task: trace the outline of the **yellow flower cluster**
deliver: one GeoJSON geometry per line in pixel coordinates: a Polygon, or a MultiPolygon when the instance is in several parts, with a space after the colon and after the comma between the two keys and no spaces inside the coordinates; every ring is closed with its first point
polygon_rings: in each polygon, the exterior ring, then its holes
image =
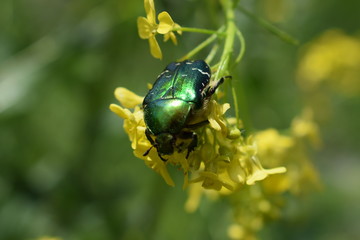
{"type": "MultiPolygon", "coordinates": [[[[162,58],[162,53],[159,45],[156,39],[155,34],[164,34],[164,41],[171,39],[176,46],[177,40],[173,30],[181,27],[177,24],[175,24],[170,15],[165,11],[161,12],[158,16],[159,24],[156,23],[155,15],[156,17],[154,2],[153,0],[144,0],[144,6],[148,17],[138,17],[137,22],[138,27],[138,31],[140,38],[149,40],[150,50],[153,57],[160,59],[162,58]]],[[[181,35],[181,31],[178,30],[177,33],[181,35]]]]}
{"type": "Polygon", "coordinates": [[[146,126],[143,117],[143,111],[139,106],[144,99],[124,88],[117,88],[114,95],[118,99],[122,106],[111,104],[110,109],[119,116],[124,119],[124,128],[130,139],[132,148],[136,157],[144,160],[147,165],[162,176],[167,184],[174,186],[174,183],[168,172],[167,167],[169,164],[180,166],[185,175],[184,184],[184,188],[190,183],[200,183],[203,188],[208,189],[233,191],[244,185],[253,185],[256,181],[260,181],[273,174],[283,173],[287,170],[283,167],[276,167],[269,169],[264,169],[259,160],[258,153],[258,149],[255,142],[252,138],[244,139],[239,130],[236,126],[238,122],[233,118],[225,118],[224,114],[230,108],[229,104],[219,104],[215,100],[211,100],[207,106],[209,110],[208,125],[197,130],[199,138],[199,146],[190,155],[188,159],[185,158],[186,151],[176,152],[168,157],[166,163],[160,159],[155,148],[150,151],[148,155],[143,156],[146,151],[152,147],[145,135],[146,126]],[[192,173],[191,180],[189,178],[189,173],[192,173]],[[133,108],[132,112],[127,108],[133,108]]]}
{"type": "Polygon", "coordinates": [[[296,195],[303,194],[308,190],[315,187],[320,188],[321,185],[317,173],[307,155],[307,142],[310,142],[315,148],[320,145],[319,131],[317,126],[312,120],[312,114],[309,109],[305,109],[301,116],[294,118],[291,127],[289,135],[283,135],[273,128],[258,132],[254,136],[254,140],[257,144],[257,155],[262,161],[263,165],[269,168],[275,167],[281,165],[286,167],[287,173],[272,175],[257,184],[250,187],[245,185],[238,191],[228,194],[224,190],[217,193],[208,191],[200,187],[200,185],[191,185],[189,191],[189,196],[184,208],[190,212],[195,211],[200,203],[201,197],[204,194],[214,198],[224,194],[230,201],[233,204],[234,222],[228,229],[228,234],[231,239],[256,239],[256,234],[262,227],[267,219],[274,219],[280,216],[280,211],[284,204],[285,200],[282,194],[286,192],[296,195]]]}
{"type": "Polygon", "coordinates": [[[333,90],[338,91],[347,95],[355,95],[360,93],[360,86],[359,82],[360,76],[360,39],[355,37],[349,36],[338,30],[328,30],[318,38],[308,44],[304,51],[299,63],[298,72],[298,78],[300,86],[307,91],[313,91],[324,85],[330,86],[333,90]]]}
{"type": "Polygon", "coordinates": [[[54,237],[44,236],[36,239],[37,240],[62,240],[62,239],[58,237],[54,237]]]}

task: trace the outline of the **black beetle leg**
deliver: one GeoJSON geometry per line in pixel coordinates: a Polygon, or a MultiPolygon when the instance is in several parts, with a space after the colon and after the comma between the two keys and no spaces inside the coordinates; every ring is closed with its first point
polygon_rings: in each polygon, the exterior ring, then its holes
{"type": "Polygon", "coordinates": [[[230,79],[233,77],[231,76],[225,76],[223,77],[215,83],[215,86],[209,88],[206,94],[206,96],[210,96],[214,94],[216,90],[219,86],[219,85],[223,83],[225,79],[230,79]]]}
{"type": "Polygon", "coordinates": [[[190,153],[197,147],[198,143],[198,138],[196,133],[194,132],[188,132],[182,131],[179,137],[179,138],[186,139],[192,139],[188,146],[188,151],[186,156],[186,160],[188,158],[190,153]]]}
{"type": "Polygon", "coordinates": [[[182,150],[182,148],[184,144],[184,142],[181,142],[180,144],[176,146],[178,152],[179,154],[182,150]]]}
{"type": "Polygon", "coordinates": [[[152,145],[143,155],[143,156],[147,156],[152,148],[155,146],[155,141],[152,139],[150,131],[147,129],[145,130],[145,134],[147,138],[151,144],[152,145]]]}
{"type": "Polygon", "coordinates": [[[152,148],[154,147],[152,145],[143,155],[143,156],[147,156],[152,148]]]}
{"type": "Polygon", "coordinates": [[[197,147],[198,143],[198,139],[197,134],[193,132],[192,135],[192,140],[189,145],[188,147],[188,151],[186,156],[186,160],[188,158],[190,153],[193,151],[194,151],[195,147],[197,147]]]}
{"type": "MultiPolygon", "coordinates": [[[[152,145],[143,155],[143,156],[147,156],[152,148],[155,147],[156,149],[156,142],[152,139],[151,134],[151,133],[148,128],[147,130],[146,128],[145,133],[145,134],[147,138],[152,145]]],[[[161,160],[165,162],[168,160],[166,159],[165,159],[161,156],[159,152],[158,151],[158,155],[161,160]]]]}
{"type": "Polygon", "coordinates": [[[155,145],[155,141],[152,139],[150,130],[148,129],[146,129],[145,132],[145,134],[150,143],[154,146],[155,145]]]}
{"type": "Polygon", "coordinates": [[[160,154],[159,152],[158,154],[159,158],[164,162],[168,161],[166,160],[168,159],[164,159],[160,154]]]}

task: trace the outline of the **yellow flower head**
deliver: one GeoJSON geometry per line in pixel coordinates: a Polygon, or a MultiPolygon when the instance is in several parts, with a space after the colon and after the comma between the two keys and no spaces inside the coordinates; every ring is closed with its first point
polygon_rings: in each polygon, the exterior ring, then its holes
{"type": "Polygon", "coordinates": [[[347,35],[340,30],[332,29],[325,32],[319,37],[308,44],[305,48],[299,63],[298,72],[298,82],[303,89],[309,91],[314,90],[323,85],[329,86],[336,91],[352,96],[360,94],[360,87],[359,83],[360,75],[360,38],[347,35]]]}
{"type": "Polygon", "coordinates": [[[263,164],[268,167],[272,167],[280,165],[285,165],[288,171],[285,174],[273,176],[263,181],[262,184],[266,192],[271,193],[279,193],[287,191],[298,194],[314,186],[320,186],[320,182],[316,171],[307,155],[307,145],[303,142],[310,142],[315,147],[319,147],[321,143],[317,125],[312,120],[312,114],[309,109],[305,109],[301,115],[294,118],[291,124],[290,133],[289,135],[283,135],[274,129],[269,129],[256,133],[255,138],[257,141],[259,149],[259,157],[264,160],[263,164]]]}
{"type": "Polygon", "coordinates": [[[209,124],[196,130],[199,140],[199,146],[186,158],[186,151],[175,152],[169,156],[166,162],[160,159],[155,148],[151,149],[147,156],[143,156],[152,146],[145,134],[146,126],[143,117],[143,111],[139,106],[144,99],[124,88],[117,88],[114,96],[118,99],[122,106],[111,104],[109,108],[119,116],[124,119],[124,128],[129,137],[133,151],[135,156],[145,161],[145,164],[161,175],[167,184],[174,186],[174,183],[169,174],[167,168],[169,164],[176,165],[180,167],[184,173],[184,188],[190,183],[200,183],[204,189],[222,190],[233,191],[243,185],[251,185],[258,181],[265,179],[268,175],[285,172],[285,168],[281,167],[267,170],[263,168],[257,155],[257,149],[255,144],[251,139],[246,141],[240,134],[233,134],[241,132],[236,127],[236,120],[224,117],[225,112],[230,108],[230,104],[219,104],[216,100],[212,100],[207,104],[209,124]]]}
{"type": "MultiPolygon", "coordinates": [[[[173,33],[173,29],[180,28],[180,25],[176,24],[172,19],[170,15],[165,11],[161,12],[158,16],[159,24],[157,24],[155,17],[156,16],[154,2],[153,0],[144,0],[144,5],[147,17],[138,17],[137,22],[138,27],[138,31],[140,38],[149,40],[150,50],[153,57],[160,59],[162,58],[162,53],[159,45],[156,39],[155,34],[163,34],[165,42],[170,38],[174,44],[177,44],[177,40],[175,34],[173,33]]],[[[180,34],[181,34],[181,31],[176,31],[180,34]]]]}

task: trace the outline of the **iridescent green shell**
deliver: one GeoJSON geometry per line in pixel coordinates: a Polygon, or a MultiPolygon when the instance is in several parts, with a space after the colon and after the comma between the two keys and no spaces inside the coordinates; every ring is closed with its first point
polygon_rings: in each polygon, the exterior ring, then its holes
{"type": "Polygon", "coordinates": [[[163,133],[177,134],[185,127],[193,110],[201,109],[203,106],[206,93],[203,91],[209,86],[211,74],[209,66],[202,60],[194,61],[187,61],[170,63],[158,77],[152,88],[145,97],[143,102],[144,114],[144,119],[148,129],[156,136],[157,135],[163,133]]]}

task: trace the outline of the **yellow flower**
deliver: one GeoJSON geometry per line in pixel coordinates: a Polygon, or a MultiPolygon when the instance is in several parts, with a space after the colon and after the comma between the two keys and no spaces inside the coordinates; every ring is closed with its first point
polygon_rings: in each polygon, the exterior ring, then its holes
{"type": "Polygon", "coordinates": [[[311,91],[315,90],[323,85],[332,87],[333,90],[352,96],[360,93],[360,87],[359,83],[360,75],[360,39],[357,37],[349,36],[339,30],[332,29],[325,32],[318,38],[309,43],[304,50],[298,68],[298,81],[300,85],[304,90],[311,91]]]}
{"type": "Polygon", "coordinates": [[[211,127],[217,131],[222,131],[222,134],[226,135],[227,133],[227,129],[225,120],[222,116],[225,114],[228,109],[230,109],[230,104],[226,104],[220,105],[214,100],[210,101],[208,108],[209,107],[211,110],[208,119],[209,122],[211,127]]]}
{"type": "MultiPolygon", "coordinates": [[[[197,148],[186,158],[186,150],[175,152],[169,156],[166,162],[162,161],[158,156],[156,148],[152,148],[151,143],[147,139],[145,133],[146,126],[143,117],[143,111],[140,107],[143,98],[124,88],[117,88],[115,91],[115,96],[122,106],[111,104],[109,108],[119,116],[124,119],[124,128],[129,137],[134,154],[137,157],[144,160],[145,164],[161,175],[167,184],[173,186],[174,183],[169,174],[167,168],[169,164],[176,165],[180,167],[184,173],[184,187],[199,182],[204,189],[212,189],[226,194],[230,191],[234,191],[243,185],[251,185],[258,181],[265,179],[269,174],[283,173],[286,169],[282,167],[267,170],[263,168],[257,155],[255,143],[249,139],[247,141],[239,134],[240,130],[236,128],[236,121],[232,118],[227,119],[223,116],[230,107],[229,103],[221,104],[214,100],[209,101],[207,115],[210,123],[206,126],[202,128],[196,129],[199,141],[197,148]],[[151,148],[147,156],[143,155],[151,148]]],[[[185,142],[184,145],[189,144],[185,142]]]]}
{"type": "Polygon", "coordinates": [[[203,191],[202,192],[202,187],[200,183],[193,183],[189,188],[189,196],[185,204],[185,211],[186,211],[190,213],[194,212],[198,208],[201,198],[203,191]]]}
{"type": "Polygon", "coordinates": [[[166,167],[164,162],[160,159],[154,151],[152,151],[146,156],[142,156],[148,149],[152,147],[150,142],[146,139],[145,132],[146,126],[143,117],[143,110],[137,105],[141,103],[143,98],[124,88],[117,88],[115,91],[115,97],[124,105],[134,108],[132,112],[128,109],[115,104],[110,104],[110,110],[117,114],[120,117],[124,119],[124,128],[129,137],[130,141],[132,142],[131,146],[134,151],[135,156],[144,160],[145,164],[161,175],[164,179],[167,184],[174,186],[174,183],[169,174],[166,167]]]}
{"type": "MultiPolygon", "coordinates": [[[[164,40],[166,41],[170,38],[177,45],[177,40],[175,35],[172,31],[177,28],[180,28],[180,25],[176,24],[172,19],[170,15],[165,11],[161,12],[158,16],[159,24],[156,23],[155,14],[156,16],[154,2],[153,0],[144,0],[144,5],[147,17],[138,17],[137,22],[138,27],[138,31],[140,38],[149,40],[150,50],[153,57],[160,59],[162,58],[162,53],[159,45],[157,41],[155,36],[157,33],[164,34],[164,40]]],[[[176,31],[180,34],[181,34],[181,31],[176,31]]]]}
{"type": "Polygon", "coordinates": [[[206,169],[205,167],[204,171],[199,172],[199,177],[192,180],[191,183],[202,182],[202,187],[206,189],[211,189],[219,191],[224,187],[229,190],[232,191],[234,190],[235,186],[236,183],[232,181],[227,172],[223,171],[219,173],[214,169],[206,169]]]}
{"type": "Polygon", "coordinates": [[[249,240],[255,240],[257,239],[254,235],[253,233],[249,232],[250,231],[240,224],[234,223],[228,227],[228,235],[231,240],[244,240],[242,239],[249,240]]]}
{"type": "Polygon", "coordinates": [[[306,153],[307,146],[303,141],[308,140],[318,142],[317,127],[313,121],[311,112],[307,110],[300,116],[295,118],[288,135],[283,135],[274,129],[269,129],[255,133],[254,137],[243,138],[238,127],[240,121],[233,118],[227,118],[223,116],[230,107],[229,103],[221,104],[212,99],[207,106],[207,117],[210,124],[195,130],[198,136],[199,146],[186,158],[186,150],[175,153],[167,157],[167,162],[162,161],[157,154],[156,148],[152,148],[148,155],[144,156],[145,152],[152,147],[145,135],[146,126],[143,117],[143,111],[140,106],[143,98],[124,88],[117,88],[114,94],[122,106],[111,104],[109,108],[124,120],[124,128],[129,137],[135,156],[143,160],[146,165],[161,175],[167,184],[173,186],[175,185],[167,169],[168,165],[175,165],[184,172],[184,187],[189,186],[189,196],[184,208],[190,213],[196,210],[200,202],[202,195],[215,198],[222,196],[228,197],[233,204],[234,217],[235,221],[229,228],[228,234],[231,239],[255,239],[256,234],[262,227],[266,220],[279,217],[282,204],[285,200],[281,193],[288,192],[294,194],[302,194],[306,188],[319,185],[317,174],[306,153]]]}
{"type": "Polygon", "coordinates": [[[312,112],[306,108],[301,115],[294,118],[292,122],[289,136],[281,135],[276,129],[269,129],[256,133],[255,138],[258,144],[259,152],[259,156],[263,161],[263,165],[270,167],[281,165],[285,165],[288,170],[286,174],[278,175],[267,178],[262,183],[265,191],[269,193],[279,193],[287,191],[297,194],[304,192],[307,188],[318,187],[321,185],[315,169],[307,155],[307,146],[304,142],[309,141],[315,147],[319,147],[320,143],[321,143],[317,124],[312,121],[312,112]]]}
{"type": "Polygon", "coordinates": [[[307,139],[311,142],[314,147],[318,148],[321,146],[321,142],[320,137],[318,125],[314,122],[312,121],[313,117],[313,113],[311,109],[308,108],[304,109],[302,115],[293,119],[291,129],[292,131],[294,136],[307,139]]]}
{"type": "Polygon", "coordinates": [[[282,167],[280,167],[269,169],[264,169],[261,164],[258,157],[257,152],[257,147],[256,142],[255,142],[250,138],[249,137],[247,145],[239,147],[240,152],[244,155],[242,156],[240,164],[244,166],[244,170],[245,168],[247,170],[246,175],[247,175],[246,184],[251,185],[252,185],[257,181],[263,180],[264,179],[269,175],[275,174],[282,173],[286,172],[286,168],[282,167]]]}
{"type": "MultiPolygon", "coordinates": [[[[218,133],[216,140],[220,146],[218,152],[225,159],[224,154],[229,162],[228,167],[224,161],[216,161],[223,164],[216,167],[215,161],[211,161],[212,165],[209,165],[206,172],[200,173],[194,181],[203,180],[202,186],[199,182],[189,186],[189,196],[185,206],[186,211],[194,212],[198,206],[202,195],[209,197],[210,189],[215,189],[218,196],[225,196],[231,202],[235,221],[228,229],[228,235],[230,239],[257,239],[256,234],[267,220],[277,218],[281,215],[281,208],[286,200],[282,193],[301,194],[306,190],[320,185],[317,173],[307,154],[308,145],[304,144],[305,140],[311,141],[317,134],[317,126],[312,120],[311,112],[305,109],[303,113],[294,119],[288,135],[280,134],[276,129],[268,129],[255,133],[253,138],[231,137],[229,133],[227,138],[234,141],[228,142],[220,136],[223,136],[221,128],[215,124],[209,126],[218,133]],[[205,181],[211,181],[211,185],[204,187],[205,181]],[[227,174],[222,173],[225,166],[227,174]],[[258,184],[254,184],[256,180],[261,182],[258,184]],[[277,166],[285,166],[286,168],[277,166]]],[[[217,111],[212,110],[212,115],[217,122],[224,120],[220,110],[223,106],[217,106],[217,111]]],[[[227,120],[224,128],[231,130],[236,121],[231,118],[227,120]]],[[[212,151],[210,146],[206,152],[212,151]]],[[[206,170],[204,166],[200,169],[206,170]]]]}
{"type": "Polygon", "coordinates": [[[255,133],[255,140],[257,143],[260,158],[266,160],[264,163],[269,167],[278,165],[283,163],[284,160],[281,157],[285,155],[289,149],[290,149],[295,145],[295,141],[292,137],[279,134],[279,132],[275,129],[271,128],[255,133]]]}

